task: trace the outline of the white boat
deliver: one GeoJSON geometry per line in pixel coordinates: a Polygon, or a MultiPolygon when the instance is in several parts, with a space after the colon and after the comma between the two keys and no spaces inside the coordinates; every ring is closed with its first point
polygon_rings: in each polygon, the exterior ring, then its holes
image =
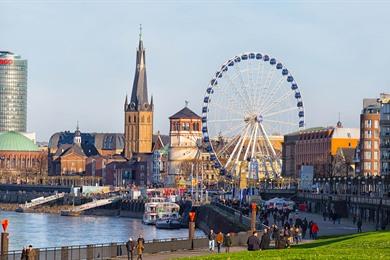
{"type": "Polygon", "coordinates": [[[145,203],[145,209],[143,217],[143,222],[144,224],[148,224],[155,225],[156,221],[168,215],[179,212],[180,207],[178,204],[170,202],[166,202],[165,198],[158,197],[154,197],[149,200],[149,202],[145,203]]]}

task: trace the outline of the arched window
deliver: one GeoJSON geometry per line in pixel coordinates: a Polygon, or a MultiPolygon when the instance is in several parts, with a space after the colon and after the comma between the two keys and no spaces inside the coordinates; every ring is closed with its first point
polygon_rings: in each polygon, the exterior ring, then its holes
{"type": "Polygon", "coordinates": [[[134,123],[138,122],[137,121],[136,119],[136,115],[134,115],[134,123]]]}
{"type": "Polygon", "coordinates": [[[147,123],[150,123],[151,119],[150,121],[150,116],[148,116],[147,119],[147,123]]]}
{"type": "Polygon", "coordinates": [[[142,116],[141,119],[141,123],[144,123],[144,116],[142,116]]]}

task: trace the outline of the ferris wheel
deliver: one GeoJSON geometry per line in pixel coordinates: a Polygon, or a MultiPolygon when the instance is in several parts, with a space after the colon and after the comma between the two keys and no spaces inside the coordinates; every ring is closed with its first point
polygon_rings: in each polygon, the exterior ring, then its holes
{"type": "Polygon", "coordinates": [[[282,63],[271,57],[260,53],[248,52],[236,56],[226,61],[215,74],[208,85],[203,102],[202,113],[202,126],[203,140],[215,167],[220,169],[221,175],[242,178],[243,174],[250,179],[258,179],[262,178],[271,179],[281,177],[281,143],[284,135],[304,128],[305,124],[304,115],[304,108],[301,93],[295,80],[289,71],[282,63]]]}

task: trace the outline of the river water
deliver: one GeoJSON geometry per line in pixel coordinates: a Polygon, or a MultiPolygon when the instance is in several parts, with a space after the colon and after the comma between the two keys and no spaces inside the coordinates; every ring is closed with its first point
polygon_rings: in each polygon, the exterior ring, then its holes
{"type": "MultiPolygon", "coordinates": [[[[142,234],[145,240],[158,239],[188,237],[188,229],[172,230],[166,230],[156,229],[155,226],[143,225],[140,219],[125,218],[119,217],[89,216],[69,217],[52,214],[28,213],[22,213],[1,211],[0,214],[0,219],[9,219],[9,225],[8,229],[10,242],[9,246],[9,250],[20,250],[25,246],[31,244],[35,248],[93,244],[99,243],[124,242],[130,237],[134,239],[138,238],[139,234],[142,234]]],[[[202,236],[203,232],[197,229],[195,236],[202,236]]]]}

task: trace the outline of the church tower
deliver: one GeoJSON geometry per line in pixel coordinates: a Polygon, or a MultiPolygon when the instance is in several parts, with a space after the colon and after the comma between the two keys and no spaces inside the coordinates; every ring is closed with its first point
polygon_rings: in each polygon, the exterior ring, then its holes
{"type": "Polygon", "coordinates": [[[153,122],[153,112],[154,108],[153,103],[153,97],[150,102],[148,101],[147,84],[145,61],[145,50],[143,46],[142,35],[142,29],[140,26],[139,44],[137,52],[135,74],[130,102],[126,96],[124,108],[125,114],[125,143],[124,154],[126,158],[130,159],[135,153],[152,153],[153,122]]]}

